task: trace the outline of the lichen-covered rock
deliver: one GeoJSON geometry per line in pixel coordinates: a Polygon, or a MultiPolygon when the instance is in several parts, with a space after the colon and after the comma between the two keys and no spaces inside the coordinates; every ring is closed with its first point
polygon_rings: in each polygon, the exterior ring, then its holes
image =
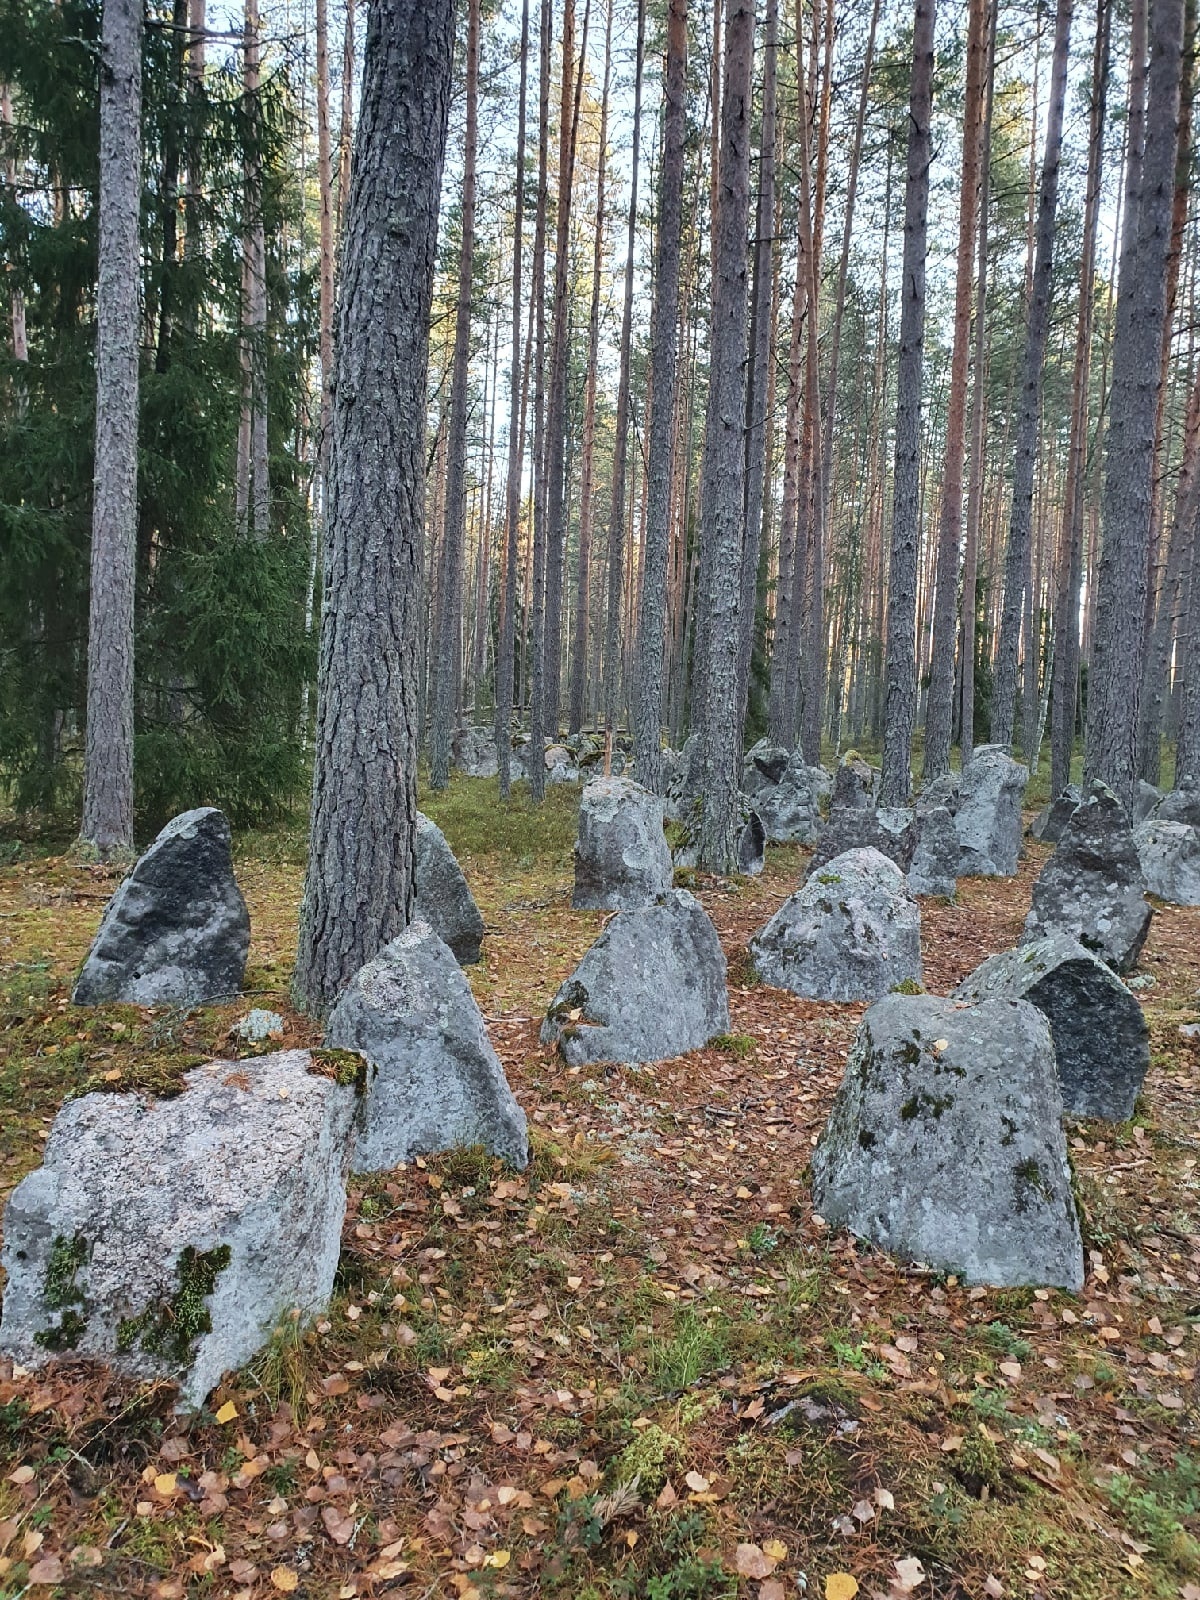
{"type": "Polygon", "coordinates": [[[229,823],[222,812],[214,808],[199,808],[182,813],[165,826],[112,896],[73,990],[73,1001],[86,1005],[114,1002],[192,1006],[230,998],[241,990],[250,938],[249,916],[233,872],[229,823]]]}
{"type": "Polygon", "coordinates": [[[415,914],[426,921],[449,946],[461,965],[479,962],[485,927],[484,922],[461,868],[440,828],[423,813],[418,812],[416,834],[415,914]]]}
{"type": "Polygon", "coordinates": [[[814,1206],[824,1219],[872,1242],[902,1260],[996,1286],[1052,1285],[1077,1291],[1083,1284],[1083,1254],[1061,1123],[1062,1106],[1049,1027],[1043,1014],[1025,1001],[990,1000],[970,1007],[932,996],[890,995],[870,1008],[863,1020],[830,1116],[812,1157],[814,1206]]]}
{"type": "Polygon", "coordinates": [[[715,928],[700,903],[686,890],[671,890],[654,905],[620,913],[612,919],[555,996],[541,1031],[542,1042],[555,1043],[571,1066],[604,1060],[635,1063],[668,1059],[704,1046],[712,1037],[729,1032],[726,963],[715,928]]]}
{"type": "Polygon", "coordinates": [[[834,774],[831,805],[835,808],[853,808],[866,810],[873,808],[877,781],[877,771],[855,751],[848,751],[842,758],[834,774]]]}
{"type": "Polygon", "coordinates": [[[807,766],[799,748],[791,756],[773,746],[764,756],[756,757],[743,782],[743,790],[762,823],[766,839],[774,843],[813,844],[821,825],[821,803],[831,790],[830,778],[823,768],[807,766]],[[777,780],[770,781],[768,773],[777,769],[780,754],[786,760],[777,780]]]}
{"type": "Polygon", "coordinates": [[[907,872],[909,888],[914,894],[950,897],[956,893],[960,849],[953,816],[944,805],[931,804],[923,799],[915,809],[914,822],[915,842],[907,872]]]}
{"type": "Polygon", "coordinates": [[[452,741],[452,759],[455,767],[468,777],[496,777],[498,770],[498,759],[494,733],[491,729],[479,727],[462,727],[454,733],[452,741]]]}
{"type": "Polygon", "coordinates": [[[1052,1035],[1065,1110],[1072,1115],[1124,1122],[1131,1115],[1149,1065],[1149,1032],[1140,1003],[1108,966],[1080,944],[1061,934],[1054,934],[989,957],[956,988],[953,998],[970,1002],[995,999],[1027,999],[1046,1016],[1052,1035]]]}
{"type": "Polygon", "coordinates": [[[1160,820],[1156,818],[1141,823],[1134,831],[1134,840],[1148,891],[1169,903],[1187,906],[1200,905],[1200,829],[1183,822],[1160,820]]]}
{"type": "Polygon", "coordinates": [[[1154,812],[1154,820],[1164,822],[1178,822],[1200,828],[1200,787],[1186,785],[1164,794],[1154,812]]]}
{"type": "Polygon", "coordinates": [[[898,865],[873,848],[850,850],[830,861],[787,900],[750,943],[751,956],[762,980],[808,998],[840,1001],[873,1000],[899,985],[921,981],[920,910],[898,865]]]}
{"type": "Polygon", "coordinates": [[[746,752],[743,762],[742,792],[749,797],[755,796],[762,790],[779,784],[792,759],[786,748],[773,744],[766,738],[759,741],[746,752]]]}
{"type": "Polygon", "coordinates": [[[1011,876],[1017,873],[1022,835],[1021,805],[1028,779],[1028,768],[1013,760],[1002,747],[992,745],[978,746],[959,779],[959,800],[954,819],[961,850],[957,876],[1011,876]]]}
{"type": "Polygon", "coordinates": [[[806,881],[825,868],[830,861],[850,850],[874,849],[896,863],[902,872],[907,872],[914,856],[918,838],[914,811],[907,807],[877,808],[873,805],[841,804],[834,802],[825,825],[818,832],[816,844],[806,869],[806,881]]]}
{"type": "Polygon", "coordinates": [[[943,806],[954,816],[957,812],[961,791],[961,776],[959,772],[949,771],[925,784],[918,799],[918,804],[930,807],[943,806]]]}
{"type": "Polygon", "coordinates": [[[670,820],[679,821],[689,812],[702,792],[703,780],[703,748],[699,733],[691,733],[674,761],[666,795],[665,814],[670,820]]]}
{"type": "Polygon", "coordinates": [[[648,905],[671,887],[673,867],[670,849],[663,830],[663,800],[632,781],[624,778],[598,778],[588,784],[582,794],[574,856],[575,878],[572,904],[578,908],[619,910],[648,905]]]}
{"type": "Polygon", "coordinates": [[[426,922],[416,920],[357,973],[338,1000],[326,1023],[325,1040],[332,1047],[360,1052],[369,1062],[362,1120],[354,1154],[355,1172],[387,1171],[422,1154],[478,1145],[521,1169],[528,1163],[527,1122],[511,1091],[467,981],[448,946],[426,922]]]}
{"type": "Polygon", "coordinates": [[[1057,844],[1071,816],[1082,800],[1082,794],[1079,788],[1072,784],[1063,790],[1061,794],[1042,808],[1029,830],[1031,836],[1046,844],[1057,844]]]}
{"type": "Polygon", "coordinates": [[[1135,827],[1150,817],[1155,815],[1164,797],[1163,792],[1145,780],[1139,779],[1134,793],[1133,814],[1133,823],[1135,827]]]}
{"type": "Polygon", "coordinates": [[[5,1211],[3,1262],[7,1275],[0,1332],[0,1348],[27,1366],[38,1366],[55,1354],[96,1358],[137,1379],[177,1379],[185,1403],[198,1406],[227,1369],[240,1367],[268,1340],[279,1319],[295,1309],[307,1315],[325,1309],[332,1290],[346,1200],[345,1178],[360,1101],[356,1088],[320,1074],[308,1052],[288,1051],[237,1062],[215,1061],[189,1071],[178,1097],[153,1102],[138,1094],[94,1093],[67,1103],[54,1121],[40,1167],[18,1184],[5,1211]]]}
{"type": "Polygon", "coordinates": [[[748,876],[757,876],[762,873],[765,862],[766,833],[762,822],[755,809],[747,808],[738,836],[736,857],[738,873],[748,876]]]}
{"type": "Polygon", "coordinates": [[[1133,970],[1147,935],[1153,913],[1143,894],[1146,886],[1133,834],[1119,798],[1104,784],[1093,780],[1081,804],[1073,812],[1054,851],[1034,885],[1031,909],[1024,924],[1027,939],[1053,932],[1063,932],[1090,949],[1121,974],[1133,970]]]}

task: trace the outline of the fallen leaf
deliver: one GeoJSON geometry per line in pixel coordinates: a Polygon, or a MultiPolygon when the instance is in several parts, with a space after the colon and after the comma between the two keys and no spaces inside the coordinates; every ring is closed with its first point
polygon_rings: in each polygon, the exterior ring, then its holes
{"type": "Polygon", "coordinates": [[[777,1562],[771,1558],[757,1544],[739,1543],[735,1549],[734,1564],[735,1569],[741,1576],[753,1579],[764,1579],[774,1571],[777,1562]]]}
{"type": "Polygon", "coordinates": [[[271,1571],[270,1578],[271,1584],[278,1591],[284,1593],[292,1593],[296,1591],[299,1582],[298,1575],[293,1569],[285,1566],[278,1566],[271,1571]]]}
{"type": "Polygon", "coordinates": [[[700,1473],[694,1470],[688,1472],[685,1477],[685,1482],[689,1489],[697,1493],[706,1493],[710,1488],[710,1480],[700,1473]]]}
{"type": "Polygon", "coordinates": [[[497,1569],[502,1569],[508,1566],[511,1560],[511,1552],[506,1549],[499,1549],[488,1555],[484,1565],[497,1569]]]}
{"type": "Polygon", "coordinates": [[[836,1572],[827,1576],[825,1580],[825,1600],[853,1600],[860,1590],[856,1579],[849,1574],[842,1572],[836,1572]]]}
{"type": "Polygon", "coordinates": [[[895,1509],[895,1502],[892,1492],[882,1487],[877,1487],[874,1492],[874,1498],[876,1506],[889,1511],[895,1509]]]}
{"type": "Polygon", "coordinates": [[[984,1588],[986,1594],[993,1600],[1002,1600],[1005,1593],[1002,1583],[994,1576],[989,1574],[985,1581],[984,1588]]]}
{"type": "Polygon", "coordinates": [[[165,1473],[154,1475],[154,1487],[157,1493],[164,1497],[169,1497],[175,1493],[177,1485],[177,1478],[175,1473],[165,1473]]]}
{"type": "Polygon", "coordinates": [[[9,1481],[18,1486],[22,1486],[32,1481],[35,1475],[34,1469],[26,1464],[22,1464],[7,1476],[9,1481]]]}
{"type": "Polygon", "coordinates": [[[897,1583],[902,1592],[910,1593],[926,1581],[926,1574],[919,1558],[896,1559],[893,1564],[897,1575],[897,1583]]]}
{"type": "Polygon", "coordinates": [[[226,1401],[215,1414],[215,1420],[220,1424],[225,1424],[237,1418],[239,1414],[237,1409],[232,1401],[226,1401]]]}
{"type": "Polygon", "coordinates": [[[24,1557],[27,1561],[39,1550],[44,1541],[44,1532],[34,1529],[30,1529],[25,1532],[23,1540],[23,1551],[24,1557]]]}
{"type": "Polygon", "coordinates": [[[64,1569],[61,1559],[56,1555],[50,1555],[37,1562],[29,1569],[28,1578],[29,1583],[35,1585],[53,1585],[61,1583],[64,1577],[64,1569]]]}
{"type": "Polygon", "coordinates": [[[758,1600],[786,1600],[786,1591],[783,1583],[775,1578],[761,1584],[758,1591],[758,1600]]]}
{"type": "Polygon", "coordinates": [[[788,1552],[788,1546],[779,1539],[770,1539],[763,1541],[763,1552],[777,1564],[786,1560],[788,1552]]]}

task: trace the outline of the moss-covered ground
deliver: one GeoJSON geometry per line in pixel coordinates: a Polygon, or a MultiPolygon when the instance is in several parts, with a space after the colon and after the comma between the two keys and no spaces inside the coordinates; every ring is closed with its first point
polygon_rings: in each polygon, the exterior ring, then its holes
{"type": "MultiPolygon", "coordinates": [[[[536,1041],[539,1016],[604,919],[569,907],[576,793],[555,789],[540,814],[521,799],[501,807],[494,783],[458,781],[427,805],[459,855],[486,918],[485,958],[470,979],[535,1137],[531,1170],[516,1176],[475,1152],[456,1152],[353,1187],[334,1305],[312,1328],[285,1320],[254,1367],[229,1376],[199,1416],[175,1416],[170,1389],[139,1389],[70,1357],[32,1375],[0,1362],[0,1596],[337,1597],[391,1595],[680,1600],[860,1594],[1084,1600],[1200,1598],[1200,1462],[1195,1375],[1200,1288],[1198,1056],[1177,1031],[1198,1012],[1200,912],[1161,908],[1142,961],[1154,1062],[1137,1115],[1128,1126],[1071,1125],[1068,1136],[1087,1218],[1089,1278],[1082,1295],[984,1290],[906,1270],[828,1230],[813,1215],[805,1170],[863,1008],[810,1003],[748,982],[745,942],[797,883],[801,854],[776,849],[756,882],[699,881],[730,958],[732,1030],[706,1050],[653,1069],[568,1069],[536,1041]]],[[[245,1001],[186,1013],[128,1007],[72,1008],[68,991],[115,878],[36,844],[13,845],[0,872],[0,1192],[31,1170],[63,1099],[86,1088],[171,1090],[185,1067],[214,1054],[239,1055],[229,1029],[252,1003],[285,1015],[284,1046],[320,1042],[287,999],[304,849],[301,826],[237,838],[237,864],[254,927],[245,1001]]],[[[1018,879],[964,882],[955,903],[924,903],[925,983],[939,993],[1017,936],[1044,851],[1033,845],[1018,879]]]]}

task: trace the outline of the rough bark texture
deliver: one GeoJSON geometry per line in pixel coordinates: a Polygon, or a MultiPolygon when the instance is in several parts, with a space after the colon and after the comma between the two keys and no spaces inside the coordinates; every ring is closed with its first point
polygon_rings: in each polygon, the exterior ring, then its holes
{"type": "Polygon", "coordinates": [[[451,745],[460,702],[462,675],[463,568],[466,530],[466,488],[467,418],[476,199],[476,164],[480,18],[480,0],[469,0],[466,47],[466,107],[463,164],[462,220],[448,428],[445,513],[438,580],[435,637],[437,666],[430,747],[432,790],[445,789],[449,780],[451,745]]]}
{"type": "Polygon", "coordinates": [[[1155,478],[1155,431],[1166,301],[1166,283],[1181,80],[1184,0],[1155,0],[1149,13],[1150,59],[1145,151],[1137,216],[1136,263],[1119,288],[1113,354],[1113,375],[1102,506],[1103,541],[1089,682],[1085,777],[1103,779],[1121,798],[1131,816],[1136,776],[1148,546],[1155,478]]]}
{"type": "Polygon", "coordinates": [[[652,398],[649,426],[647,500],[644,566],[638,621],[637,662],[634,678],[635,728],[634,762],[639,782],[653,793],[662,794],[665,787],[661,759],[667,570],[670,535],[672,436],[674,431],[683,171],[686,130],[685,97],[687,43],[687,0],[669,0],[664,91],[665,109],[655,270],[654,324],[650,383],[652,398]]]}
{"type": "Polygon", "coordinates": [[[539,804],[545,797],[545,767],[541,758],[545,736],[544,672],[546,533],[545,424],[545,248],[548,204],[548,145],[552,26],[551,0],[542,0],[539,28],[539,98],[538,181],[533,258],[532,287],[533,322],[535,326],[533,392],[533,525],[531,591],[529,611],[529,673],[530,745],[528,771],[531,797],[539,804]]]}
{"type": "MultiPolygon", "coordinates": [[[[1013,736],[1023,605],[1027,589],[1033,509],[1033,485],[1039,445],[1042,379],[1049,326],[1056,211],[1073,0],[1058,0],[1047,124],[1036,221],[1036,251],[1027,316],[1021,386],[1015,430],[1011,516],[1006,556],[1003,608],[996,657],[991,720],[991,743],[1010,747],[1013,736]]],[[[1026,638],[1026,651],[1035,648],[1033,638],[1026,638]]]]}
{"type": "Polygon", "coordinates": [[[892,533],[888,585],[885,724],[880,803],[886,807],[906,804],[911,786],[910,751],[916,708],[916,599],[917,553],[920,530],[920,428],[924,343],[925,271],[931,137],[934,0],[916,0],[909,110],[900,335],[897,382],[892,533]]]}
{"type": "Polygon", "coordinates": [[[701,474],[702,538],[709,552],[706,591],[700,599],[706,615],[702,735],[704,776],[699,863],[717,872],[735,871],[741,822],[739,806],[741,739],[736,717],[737,668],[745,454],[744,450],[748,220],[755,14],[751,0],[727,0],[725,15],[725,65],[722,97],[719,198],[713,254],[714,285],[708,404],[701,474]]]}
{"type": "Polygon", "coordinates": [[[415,858],[418,641],[425,495],[425,424],[428,329],[451,72],[453,0],[377,0],[368,13],[361,104],[344,249],[331,450],[309,864],[302,908],[295,985],[297,1002],[316,1014],[326,1012],[356,971],[404,929],[412,912],[415,858]]]}
{"type": "Polygon", "coordinates": [[[270,505],[266,359],[267,313],[265,226],[263,212],[261,85],[261,45],[258,0],[246,0],[243,53],[243,76],[248,136],[244,183],[243,254],[240,356],[242,375],[242,401],[237,444],[236,487],[236,515],[239,532],[264,539],[268,530],[270,505]]]}
{"type": "Polygon", "coordinates": [[[97,288],[95,468],[91,550],[86,739],[81,841],[105,856],[133,849],[133,682],[138,420],[139,292],[139,213],[141,194],[141,54],[143,19],[141,0],[104,0],[100,72],[100,163],[98,284],[97,288]]]}
{"type": "Polygon", "coordinates": [[[952,737],[958,560],[962,518],[964,452],[975,240],[979,201],[988,0],[970,0],[953,339],[937,557],[929,695],[926,714],[923,776],[926,783],[948,772],[952,737]]]}

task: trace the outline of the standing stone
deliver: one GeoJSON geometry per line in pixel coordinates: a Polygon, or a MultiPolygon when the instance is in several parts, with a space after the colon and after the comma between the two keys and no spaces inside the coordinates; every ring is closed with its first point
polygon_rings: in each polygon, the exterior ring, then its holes
{"type": "Polygon", "coordinates": [[[809,880],[835,858],[850,850],[874,849],[896,863],[902,872],[907,872],[913,859],[918,837],[914,811],[907,807],[876,808],[872,805],[840,804],[835,800],[826,823],[819,831],[815,847],[807,865],[805,877],[809,880]]]}
{"type": "Polygon", "coordinates": [[[250,938],[249,916],[233,872],[230,828],[224,813],[214,808],[199,808],[182,813],[167,824],[109,901],[73,992],[74,1003],[89,1005],[111,1002],[191,1006],[229,999],[241,990],[250,938]]]}
{"type": "Polygon", "coordinates": [[[1148,933],[1152,912],[1143,895],[1146,886],[1133,835],[1120,800],[1105,784],[1093,780],[1084,799],[1071,816],[1055,849],[1034,886],[1031,909],[1024,924],[1027,939],[1056,931],[1068,934],[1123,974],[1133,970],[1148,933]]]}
{"type": "Polygon", "coordinates": [[[1177,822],[1200,828],[1200,787],[1189,786],[1170,791],[1162,797],[1154,813],[1154,820],[1177,822]]]}
{"type": "Polygon", "coordinates": [[[956,892],[960,849],[953,816],[944,805],[928,804],[923,795],[916,808],[914,817],[915,843],[907,873],[909,889],[914,894],[951,898],[956,892]]]}
{"type": "Polygon", "coordinates": [[[681,820],[695,805],[701,796],[703,777],[703,748],[699,733],[691,733],[685,742],[674,763],[674,770],[668,787],[665,814],[671,820],[681,820]]]}
{"type": "Polygon", "coordinates": [[[1149,1032],[1140,1003],[1110,968],[1084,947],[1062,934],[1053,934],[988,958],[955,989],[953,998],[973,1003],[995,999],[1028,1000],[1046,1016],[1053,1041],[1065,1110],[1072,1115],[1124,1122],[1131,1116],[1149,1065],[1149,1032]]]}
{"type": "Polygon", "coordinates": [[[485,927],[484,922],[461,868],[440,828],[427,816],[418,811],[416,837],[415,914],[426,921],[450,947],[461,966],[479,962],[485,927]]]}
{"type": "Polygon", "coordinates": [[[961,772],[949,771],[941,775],[924,786],[918,799],[918,804],[928,807],[943,806],[954,816],[957,812],[961,797],[961,772]]]}
{"type": "Polygon", "coordinates": [[[1065,788],[1059,796],[1048,803],[1039,813],[1029,830],[1031,835],[1043,843],[1058,844],[1068,821],[1082,800],[1082,794],[1079,788],[1072,784],[1065,788]]]}
{"type": "Polygon", "coordinates": [[[762,739],[747,751],[743,761],[742,792],[751,798],[763,790],[778,785],[788,767],[791,758],[786,748],[771,744],[769,740],[762,739]]]}
{"type": "Polygon", "coordinates": [[[620,910],[649,905],[671,888],[673,873],[672,855],[663,830],[663,800],[627,778],[599,778],[586,785],[582,795],[575,852],[575,881],[572,903],[576,908],[620,910]]]}
{"type": "Polygon", "coordinates": [[[1141,823],[1133,833],[1140,863],[1149,892],[1170,903],[1187,906],[1200,905],[1200,829],[1182,822],[1153,819],[1141,823]]]}
{"type": "Polygon", "coordinates": [[[1164,797],[1162,791],[1143,779],[1139,779],[1135,790],[1133,823],[1135,827],[1142,822],[1155,815],[1164,797]]]}
{"type": "Polygon", "coordinates": [[[1000,746],[986,745],[977,747],[972,758],[960,776],[959,799],[955,820],[961,851],[958,876],[1013,876],[1018,870],[1022,830],[1021,806],[1028,779],[1028,769],[1015,761],[1000,746]]]}
{"type": "Polygon", "coordinates": [[[424,1154],[477,1145],[522,1169],[529,1161],[526,1119],[511,1092],[468,983],[448,946],[427,923],[417,919],[354,976],[329,1016],[324,1035],[328,1046],[360,1052],[369,1063],[363,1118],[354,1154],[354,1172],[384,1171],[424,1154]]]}
{"type": "Polygon", "coordinates": [[[784,903],[766,926],[750,941],[750,952],[759,976],[767,983],[813,999],[844,1001],[875,999],[899,985],[921,981],[920,911],[897,864],[872,848],[850,850],[832,860],[784,903]]]}
{"type": "Polygon", "coordinates": [[[902,1260],[996,1286],[1052,1285],[1078,1291],[1084,1278],[1081,1238],[1072,1194],[1052,1041],[1046,1018],[1024,1001],[990,1000],[968,1007],[938,997],[890,995],[870,1008],[863,1020],[830,1116],[812,1159],[814,1205],[824,1219],[872,1242],[902,1260]]]}
{"type": "Polygon", "coordinates": [[[466,776],[492,778],[498,774],[498,758],[493,730],[476,727],[463,727],[454,732],[452,743],[452,757],[454,766],[466,776]]]}
{"type": "Polygon", "coordinates": [[[843,756],[834,776],[832,795],[832,806],[836,808],[851,808],[864,810],[873,808],[878,774],[857,752],[849,751],[843,756]]]}
{"type": "Polygon", "coordinates": [[[730,1031],[725,959],[715,927],[698,901],[686,890],[671,890],[657,904],[620,913],[612,919],[555,996],[540,1033],[543,1043],[555,1043],[571,1066],[605,1060],[635,1063],[668,1059],[704,1046],[711,1038],[730,1031]]]}
{"type": "Polygon", "coordinates": [[[18,1184],[5,1211],[3,1264],[7,1273],[0,1348],[28,1367],[40,1366],[54,1355],[96,1358],[138,1380],[176,1379],[186,1403],[198,1407],[222,1375],[250,1360],[294,1308],[306,1315],[324,1311],[332,1291],[346,1201],[345,1178],[359,1104],[358,1091],[321,1074],[308,1051],[288,1051],[241,1061],[214,1061],[188,1072],[179,1096],[154,1102],[139,1094],[93,1093],[67,1103],[54,1120],[41,1166],[18,1184]]]}
{"type": "Polygon", "coordinates": [[[744,808],[744,819],[738,837],[736,851],[737,872],[747,876],[758,876],[763,872],[765,861],[766,833],[762,822],[755,809],[744,808]]]}

